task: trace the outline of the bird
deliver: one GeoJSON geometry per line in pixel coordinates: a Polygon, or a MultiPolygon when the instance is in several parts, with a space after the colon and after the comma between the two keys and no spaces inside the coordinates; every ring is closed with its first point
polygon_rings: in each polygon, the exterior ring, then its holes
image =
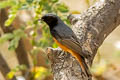
{"type": "Polygon", "coordinates": [[[53,39],[60,48],[66,52],[70,53],[73,57],[76,57],[74,58],[78,61],[83,72],[86,72],[84,73],[88,76],[92,75],[91,74],[86,63],[85,62],[86,54],[84,54],[82,53],[82,49],[80,45],[80,43],[77,38],[77,37],[70,27],[69,27],[56,15],[52,13],[48,13],[44,15],[41,17],[41,20],[45,22],[49,27],[50,32],[53,38],[53,39]]]}

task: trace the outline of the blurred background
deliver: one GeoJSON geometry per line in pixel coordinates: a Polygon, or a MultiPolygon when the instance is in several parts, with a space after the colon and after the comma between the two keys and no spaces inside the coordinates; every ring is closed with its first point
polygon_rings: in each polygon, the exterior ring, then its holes
{"type": "MultiPolygon", "coordinates": [[[[54,13],[61,17],[61,18],[66,24],[70,25],[69,20],[68,22],[67,17],[70,13],[75,14],[80,14],[92,5],[98,1],[99,0],[0,0],[0,80],[53,80],[53,77],[51,72],[50,63],[45,52],[46,47],[51,47],[56,48],[57,46],[53,41],[49,32],[48,27],[45,23],[39,21],[37,20],[41,18],[41,16],[47,13],[54,13]]],[[[95,58],[94,61],[91,71],[94,77],[94,80],[120,80],[120,36],[119,38],[120,32],[120,28],[118,27],[108,36],[102,45],[99,49],[95,58]]],[[[100,0],[103,1],[105,0],[100,0]]]]}

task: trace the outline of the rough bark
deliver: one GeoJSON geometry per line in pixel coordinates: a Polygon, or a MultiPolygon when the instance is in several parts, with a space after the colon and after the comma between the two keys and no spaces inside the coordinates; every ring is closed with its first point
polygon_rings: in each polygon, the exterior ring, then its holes
{"type": "MultiPolygon", "coordinates": [[[[103,0],[100,1],[102,2],[98,2],[92,6],[87,10],[81,14],[77,15],[70,15],[68,18],[70,21],[72,25],[72,28],[78,38],[79,42],[80,40],[80,45],[82,48],[82,53],[85,54],[86,54],[90,57],[86,58],[86,64],[89,66],[91,66],[95,55],[96,55],[97,50],[101,45],[105,39],[120,23],[120,0],[105,0],[103,3],[103,0]]],[[[51,66],[54,77],[54,80],[92,80],[92,78],[87,79],[89,78],[88,77],[84,75],[79,64],[75,59],[74,57],[67,53],[66,53],[59,48],[54,49],[52,48],[48,48],[47,50],[48,56],[51,62],[51,66]]]]}

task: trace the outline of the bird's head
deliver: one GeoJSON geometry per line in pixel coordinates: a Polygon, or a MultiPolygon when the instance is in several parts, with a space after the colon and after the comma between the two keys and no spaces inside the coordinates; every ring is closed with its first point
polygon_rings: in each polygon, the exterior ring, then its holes
{"type": "Polygon", "coordinates": [[[54,14],[50,13],[47,13],[49,14],[44,14],[46,15],[42,16],[41,20],[45,22],[50,26],[48,27],[52,27],[56,25],[57,25],[58,21],[58,16],[54,14]]]}

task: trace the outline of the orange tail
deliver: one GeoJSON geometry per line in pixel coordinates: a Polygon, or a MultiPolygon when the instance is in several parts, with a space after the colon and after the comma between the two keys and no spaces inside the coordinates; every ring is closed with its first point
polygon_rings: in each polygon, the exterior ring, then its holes
{"type": "Polygon", "coordinates": [[[81,67],[81,69],[85,72],[88,77],[92,76],[91,75],[91,72],[90,72],[86,63],[85,62],[84,58],[77,53],[73,52],[72,51],[72,56],[74,56],[79,63],[81,67]]]}

